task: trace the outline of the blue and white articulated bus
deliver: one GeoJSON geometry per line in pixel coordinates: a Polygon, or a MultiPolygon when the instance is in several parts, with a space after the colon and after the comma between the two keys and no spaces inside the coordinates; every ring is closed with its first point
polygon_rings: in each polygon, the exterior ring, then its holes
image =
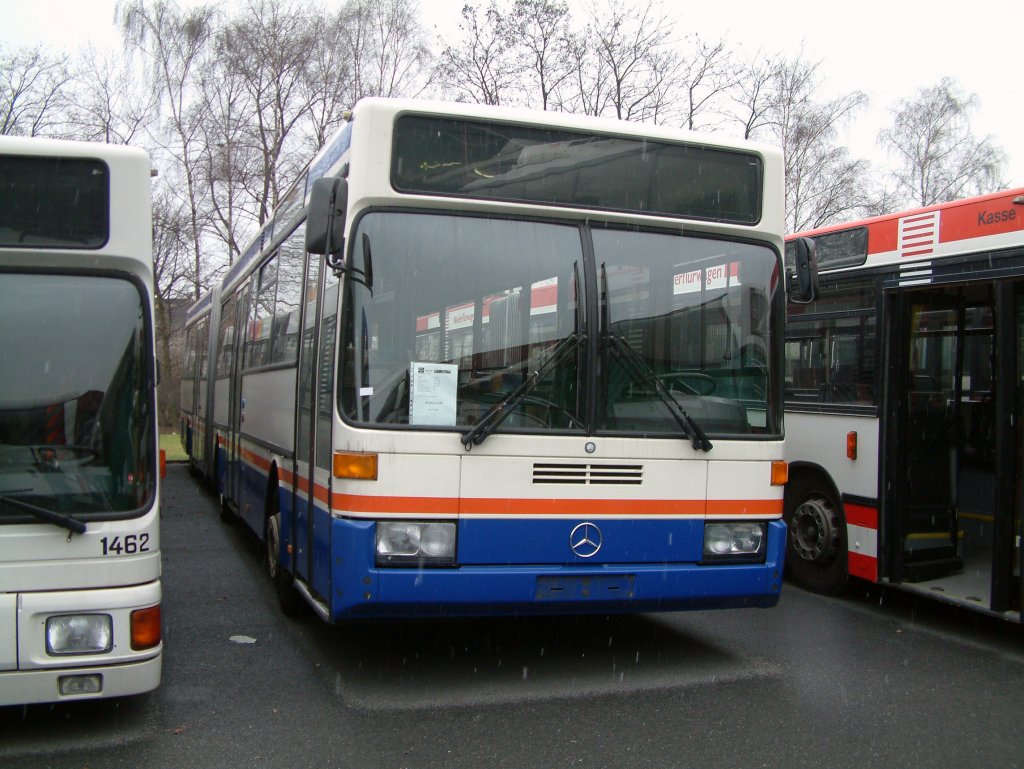
{"type": "Polygon", "coordinates": [[[227,518],[240,517],[265,543],[266,564],[286,612],[310,606],[327,622],[353,618],[640,611],[775,605],[779,598],[786,537],[782,511],[786,466],[783,460],[783,171],[781,154],[774,148],[650,126],[554,113],[372,98],[358,103],[346,124],[316,156],[229,274],[190,312],[182,401],[183,428],[193,467],[216,486],[227,518]]]}

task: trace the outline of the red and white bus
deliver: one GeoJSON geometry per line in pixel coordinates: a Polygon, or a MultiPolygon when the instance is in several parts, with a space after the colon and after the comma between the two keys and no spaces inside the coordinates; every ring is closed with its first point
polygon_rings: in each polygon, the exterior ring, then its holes
{"type": "Polygon", "coordinates": [[[1022,455],[1024,398],[1024,188],[801,233],[788,239],[787,248],[808,237],[816,246],[820,284],[818,298],[810,304],[790,304],[786,336],[786,401],[787,455],[791,468],[785,508],[789,529],[787,568],[797,581],[820,592],[837,592],[850,577],[900,587],[1020,622],[1021,614],[1022,455]]]}

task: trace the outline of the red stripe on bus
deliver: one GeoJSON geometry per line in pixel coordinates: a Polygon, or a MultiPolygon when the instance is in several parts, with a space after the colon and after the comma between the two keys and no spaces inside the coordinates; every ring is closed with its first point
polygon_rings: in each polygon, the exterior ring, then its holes
{"type": "MultiPolygon", "coordinates": [[[[582,517],[626,517],[649,516],[666,517],[741,516],[778,517],[782,515],[782,500],[710,500],[706,503],[702,500],[611,500],[565,499],[458,498],[375,496],[334,493],[331,506],[337,510],[364,513],[383,513],[463,515],[528,516],[552,515],[582,517]]],[[[320,486],[316,498],[320,498],[320,486]]]]}
{"type": "MultiPolygon", "coordinates": [[[[618,517],[751,517],[780,518],[784,509],[782,500],[624,500],[477,498],[425,497],[350,494],[337,492],[329,495],[327,488],[320,484],[314,484],[314,498],[341,512],[456,516],[460,515],[529,516],[618,517]]],[[[301,492],[308,492],[309,478],[279,468],[281,479],[301,492]]],[[[269,462],[244,449],[241,453],[253,463],[269,471],[269,462]]]]}
{"type": "MultiPolygon", "coordinates": [[[[426,515],[436,514],[452,516],[459,513],[457,499],[440,497],[410,497],[361,495],[334,493],[331,502],[332,509],[363,513],[408,513],[426,515]]],[[[317,486],[318,496],[321,487],[317,486]]]]}
{"type": "Polygon", "coordinates": [[[844,503],[847,524],[854,525],[874,530],[878,530],[878,512],[877,508],[849,503],[844,503]]]}
{"type": "Polygon", "coordinates": [[[278,469],[278,476],[280,481],[289,486],[294,487],[297,476],[291,472],[279,466],[278,469]]]}
{"type": "Polygon", "coordinates": [[[772,500],[716,500],[708,499],[707,504],[707,515],[719,517],[738,516],[751,516],[780,517],[783,512],[783,503],[782,499],[772,500]]]}
{"type": "Polygon", "coordinates": [[[877,562],[877,558],[868,556],[855,552],[848,552],[848,573],[852,576],[868,580],[872,582],[877,582],[878,575],[877,562]]]}

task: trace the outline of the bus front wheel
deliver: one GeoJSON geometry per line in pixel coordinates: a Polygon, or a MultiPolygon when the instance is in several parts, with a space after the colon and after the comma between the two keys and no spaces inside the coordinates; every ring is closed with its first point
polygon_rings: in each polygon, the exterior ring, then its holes
{"type": "Polygon", "coordinates": [[[813,592],[834,595],[842,591],[848,581],[847,558],[847,542],[845,522],[841,509],[831,493],[825,491],[809,477],[797,477],[786,489],[785,519],[788,526],[787,547],[787,569],[795,581],[813,592]]]}
{"type": "MultiPolygon", "coordinates": [[[[295,617],[302,615],[306,608],[305,601],[294,585],[293,578],[281,564],[280,558],[281,542],[281,515],[275,502],[270,502],[265,523],[264,548],[264,558],[265,568],[274,587],[282,611],[286,616],[295,617]]],[[[271,493],[271,499],[276,499],[276,493],[271,493]]]]}

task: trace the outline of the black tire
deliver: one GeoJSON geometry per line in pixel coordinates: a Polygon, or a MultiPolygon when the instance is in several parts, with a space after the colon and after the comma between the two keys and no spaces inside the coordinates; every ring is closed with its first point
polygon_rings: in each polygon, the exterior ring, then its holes
{"type": "Polygon", "coordinates": [[[229,525],[233,525],[237,521],[237,517],[226,496],[222,494],[220,496],[220,518],[222,522],[229,525]]]}
{"type": "Polygon", "coordinates": [[[798,476],[786,487],[784,517],[788,528],[787,541],[786,570],[797,583],[813,592],[829,595],[836,595],[842,592],[848,582],[846,525],[842,509],[832,493],[812,476],[798,476]]]}
{"type": "Polygon", "coordinates": [[[286,616],[295,617],[303,615],[308,608],[305,600],[295,587],[293,577],[280,564],[280,545],[281,517],[277,503],[277,488],[273,487],[269,496],[267,507],[267,516],[265,521],[263,542],[264,548],[264,567],[275,589],[281,610],[286,616]]]}

